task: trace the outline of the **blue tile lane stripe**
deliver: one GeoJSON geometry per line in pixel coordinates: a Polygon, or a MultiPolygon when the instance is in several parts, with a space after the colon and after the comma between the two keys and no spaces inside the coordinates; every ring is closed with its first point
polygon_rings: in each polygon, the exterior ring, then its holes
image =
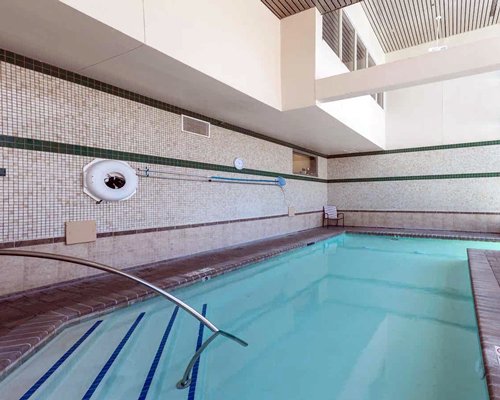
{"type": "Polygon", "coordinates": [[[143,311],[136,319],[133,324],[129,329],[108,360],[94,380],[89,388],[81,400],[86,400],[90,399],[103,379],[110,368],[129,339],[138,325],[141,321],[145,314],[143,311]]]}
{"type": "Polygon", "coordinates": [[[166,344],[168,338],[176,318],[179,309],[178,305],[174,310],[166,328],[152,363],[147,376],[140,394],[138,400],[145,400],[146,398],[156,371],[158,365],[166,344]]]}
{"type": "Polygon", "coordinates": [[[74,345],[64,353],[50,368],[19,400],[25,400],[30,398],[41,385],[47,381],[50,377],[77,349],[96,329],[102,322],[102,320],[99,320],[92,325],[92,327],[87,330],[74,345]]]}
{"type": "MultiPolygon", "coordinates": [[[[196,362],[193,368],[190,387],[189,386],[188,400],[195,400],[195,394],[199,367],[201,355],[196,362]]],[[[197,343],[196,348],[196,352],[202,346],[203,340],[204,324],[200,322],[197,343]]],[[[204,304],[202,310],[202,315],[206,317],[207,308],[207,304],[204,304]]]]}

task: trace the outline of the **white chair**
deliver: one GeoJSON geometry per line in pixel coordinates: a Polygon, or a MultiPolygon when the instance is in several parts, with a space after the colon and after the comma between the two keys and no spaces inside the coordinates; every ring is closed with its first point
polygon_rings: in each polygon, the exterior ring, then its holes
{"type": "Polygon", "coordinates": [[[336,221],[336,226],[340,225],[339,224],[339,221],[342,221],[342,227],[344,227],[344,214],[342,213],[338,213],[337,210],[336,206],[330,206],[326,205],[328,206],[324,206],[323,227],[327,227],[330,225],[328,221],[332,220],[336,221]]]}

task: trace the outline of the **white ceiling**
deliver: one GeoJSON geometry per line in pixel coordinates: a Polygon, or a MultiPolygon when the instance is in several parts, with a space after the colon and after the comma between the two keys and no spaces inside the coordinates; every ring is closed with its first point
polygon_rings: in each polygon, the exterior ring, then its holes
{"type": "Polygon", "coordinates": [[[379,150],[379,147],[344,125],[317,107],[283,112],[262,103],[226,85],[95,20],[56,0],[1,0],[0,5],[0,47],[33,58],[64,68],[149,97],[248,129],[264,135],[324,154],[335,154],[345,152],[379,150]]]}

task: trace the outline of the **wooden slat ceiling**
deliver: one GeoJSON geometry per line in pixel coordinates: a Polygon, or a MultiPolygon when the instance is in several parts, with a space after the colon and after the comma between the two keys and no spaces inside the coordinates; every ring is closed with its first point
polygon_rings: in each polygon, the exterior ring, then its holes
{"type": "Polygon", "coordinates": [[[382,47],[385,52],[391,52],[429,42],[434,41],[436,36],[436,19],[438,15],[442,16],[441,25],[441,38],[458,34],[500,23],[500,5],[498,0],[363,0],[362,5],[382,47]]]}
{"type": "Polygon", "coordinates": [[[281,19],[306,10],[316,6],[321,13],[323,14],[346,7],[362,0],[261,0],[277,17],[281,19]]]}

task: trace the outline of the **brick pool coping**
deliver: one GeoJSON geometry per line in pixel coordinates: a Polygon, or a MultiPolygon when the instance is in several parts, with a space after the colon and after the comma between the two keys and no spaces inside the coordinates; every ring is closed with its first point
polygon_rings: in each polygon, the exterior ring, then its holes
{"type": "MultiPolygon", "coordinates": [[[[2,320],[0,327],[0,380],[47,343],[65,327],[155,296],[154,292],[131,281],[114,275],[100,275],[90,278],[86,278],[0,298],[0,313],[2,320]]],[[[341,228],[331,227],[329,228],[317,228],[198,254],[127,269],[136,275],[151,282],[164,289],[169,290],[193,284],[209,277],[214,277],[297,248],[344,233],[435,238],[469,240],[479,240],[500,241],[500,234],[442,231],[351,227],[341,228]]],[[[500,372],[498,372],[498,386],[500,391],[500,372]]],[[[496,333],[500,336],[500,322],[496,333]]]]}
{"type": "Polygon", "coordinates": [[[488,388],[491,400],[500,400],[500,251],[468,249],[469,266],[477,320],[488,388]]]}

